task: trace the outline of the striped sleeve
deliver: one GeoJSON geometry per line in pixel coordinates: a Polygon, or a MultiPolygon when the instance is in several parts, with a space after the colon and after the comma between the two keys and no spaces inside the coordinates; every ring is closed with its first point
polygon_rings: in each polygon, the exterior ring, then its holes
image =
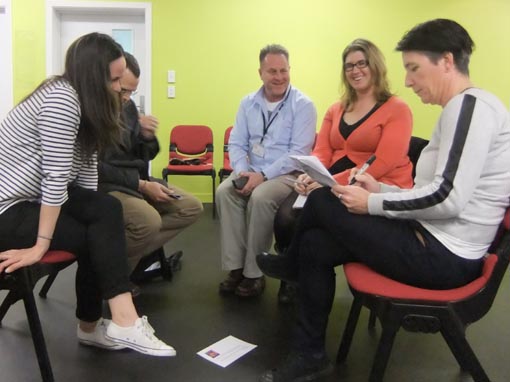
{"type": "Polygon", "coordinates": [[[43,175],[41,186],[42,197],[41,202],[47,205],[61,205],[68,199],[67,189],[73,164],[75,146],[80,122],[80,107],[76,93],[69,87],[54,87],[49,91],[41,105],[40,112],[37,118],[37,125],[40,133],[42,156],[42,162],[41,166],[43,175]]]}
{"type": "Polygon", "coordinates": [[[488,158],[492,155],[491,148],[494,138],[497,134],[498,124],[493,115],[483,102],[468,94],[459,97],[445,107],[439,121],[429,146],[424,149],[417,166],[417,185],[411,190],[406,192],[373,194],[369,198],[369,214],[400,218],[417,219],[446,219],[458,216],[472,197],[479,184],[488,158]],[[420,169],[424,174],[420,180],[420,169]]]}
{"type": "Polygon", "coordinates": [[[79,170],[76,180],[76,184],[84,188],[92,190],[97,191],[98,179],[98,166],[97,153],[95,153],[90,160],[83,161],[82,165],[79,170]]]}

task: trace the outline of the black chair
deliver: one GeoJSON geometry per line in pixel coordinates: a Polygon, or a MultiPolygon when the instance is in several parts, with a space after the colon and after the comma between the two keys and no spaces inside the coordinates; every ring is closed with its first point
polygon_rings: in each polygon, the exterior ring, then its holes
{"type": "MultiPolygon", "coordinates": [[[[65,251],[48,251],[39,262],[30,266],[21,268],[10,274],[4,273],[0,274],[0,290],[9,290],[0,307],[0,325],[10,307],[19,300],[23,300],[36,353],[43,382],[54,382],[53,374],[36,305],[33,293],[33,290],[38,280],[49,275],[56,275],[59,271],[73,263],[76,259],[74,255],[65,251]]],[[[44,285],[41,292],[45,297],[51,283],[48,286],[44,285]]]]}
{"type": "Polygon", "coordinates": [[[408,153],[409,158],[411,162],[413,165],[412,176],[414,180],[415,174],[415,172],[416,164],[421,153],[424,148],[429,142],[428,140],[419,137],[413,136],[412,135],[410,142],[408,153]]]}
{"type": "Polygon", "coordinates": [[[146,282],[156,277],[160,276],[167,281],[171,281],[175,272],[181,269],[181,259],[183,255],[182,251],[177,251],[168,257],[165,256],[164,248],[160,247],[150,254],[141,259],[133,271],[130,277],[131,281],[137,283],[146,282]]]}

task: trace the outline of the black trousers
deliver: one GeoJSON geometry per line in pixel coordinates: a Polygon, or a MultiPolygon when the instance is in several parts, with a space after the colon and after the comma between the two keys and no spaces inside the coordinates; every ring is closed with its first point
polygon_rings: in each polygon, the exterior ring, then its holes
{"type": "Polygon", "coordinates": [[[280,205],[275,215],[274,224],[274,228],[275,246],[278,252],[284,252],[289,246],[295,233],[297,221],[301,213],[301,209],[294,209],[293,205],[298,196],[298,192],[292,191],[284,200],[280,205]]]}
{"type": "MultiPolygon", "coordinates": [[[[102,313],[102,300],[112,298],[130,290],[122,209],[120,202],[115,198],[108,195],[78,187],[69,188],[69,198],[62,207],[50,246],[51,250],[64,250],[74,253],[78,259],[78,268],[76,276],[76,284],[77,306],[76,315],[80,320],[92,322],[100,318],[102,313]]],[[[40,208],[40,203],[22,202],[13,206],[0,215],[0,250],[28,248],[35,244],[38,231],[40,208]]]]}
{"type": "Polygon", "coordinates": [[[361,262],[380,273],[398,281],[419,287],[434,289],[448,289],[466,284],[478,277],[481,271],[482,260],[466,260],[452,253],[430,234],[417,221],[392,219],[376,216],[351,214],[331,192],[329,187],[314,191],[309,197],[298,221],[296,232],[288,251],[288,255],[295,257],[295,263],[298,268],[299,292],[299,305],[297,322],[293,344],[295,350],[308,353],[324,353],[325,334],[335,292],[335,266],[349,262],[361,262]],[[416,231],[422,234],[425,244],[418,239],[416,231]]]}

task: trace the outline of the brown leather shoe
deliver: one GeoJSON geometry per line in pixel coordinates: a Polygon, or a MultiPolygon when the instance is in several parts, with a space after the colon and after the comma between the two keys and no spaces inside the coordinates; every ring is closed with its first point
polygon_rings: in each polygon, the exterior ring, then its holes
{"type": "Polygon", "coordinates": [[[227,278],[219,284],[219,289],[220,293],[233,293],[241,282],[242,282],[244,278],[243,273],[243,269],[241,268],[242,269],[238,269],[230,271],[227,278]]]}
{"type": "Polygon", "coordinates": [[[251,297],[261,295],[265,288],[265,277],[263,276],[259,278],[244,278],[235,290],[235,295],[243,297],[251,297]]]}

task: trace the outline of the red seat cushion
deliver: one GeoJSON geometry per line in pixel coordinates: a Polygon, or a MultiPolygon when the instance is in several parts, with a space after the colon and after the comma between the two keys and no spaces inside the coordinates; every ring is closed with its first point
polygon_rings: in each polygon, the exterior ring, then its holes
{"type": "Polygon", "coordinates": [[[167,168],[170,171],[174,173],[183,172],[197,172],[212,171],[212,163],[204,163],[206,164],[194,165],[168,165],[167,168]]]}
{"type": "Polygon", "coordinates": [[[497,255],[490,255],[485,259],[483,269],[481,276],[470,283],[462,287],[446,290],[438,290],[424,289],[407,285],[388,278],[374,271],[365,265],[360,263],[349,263],[344,265],[344,271],[349,285],[355,290],[364,293],[387,297],[396,299],[436,301],[441,302],[461,300],[474,294],[480,290],[487,282],[491,275],[497,260],[497,255]]]}
{"type": "Polygon", "coordinates": [[[70,261],[74,261],[77,257],[75,255],[69,252],[61,250],[49,250],[43,257],[40,261],[40,263],[50,264],[66,262],[70,261]]]}

